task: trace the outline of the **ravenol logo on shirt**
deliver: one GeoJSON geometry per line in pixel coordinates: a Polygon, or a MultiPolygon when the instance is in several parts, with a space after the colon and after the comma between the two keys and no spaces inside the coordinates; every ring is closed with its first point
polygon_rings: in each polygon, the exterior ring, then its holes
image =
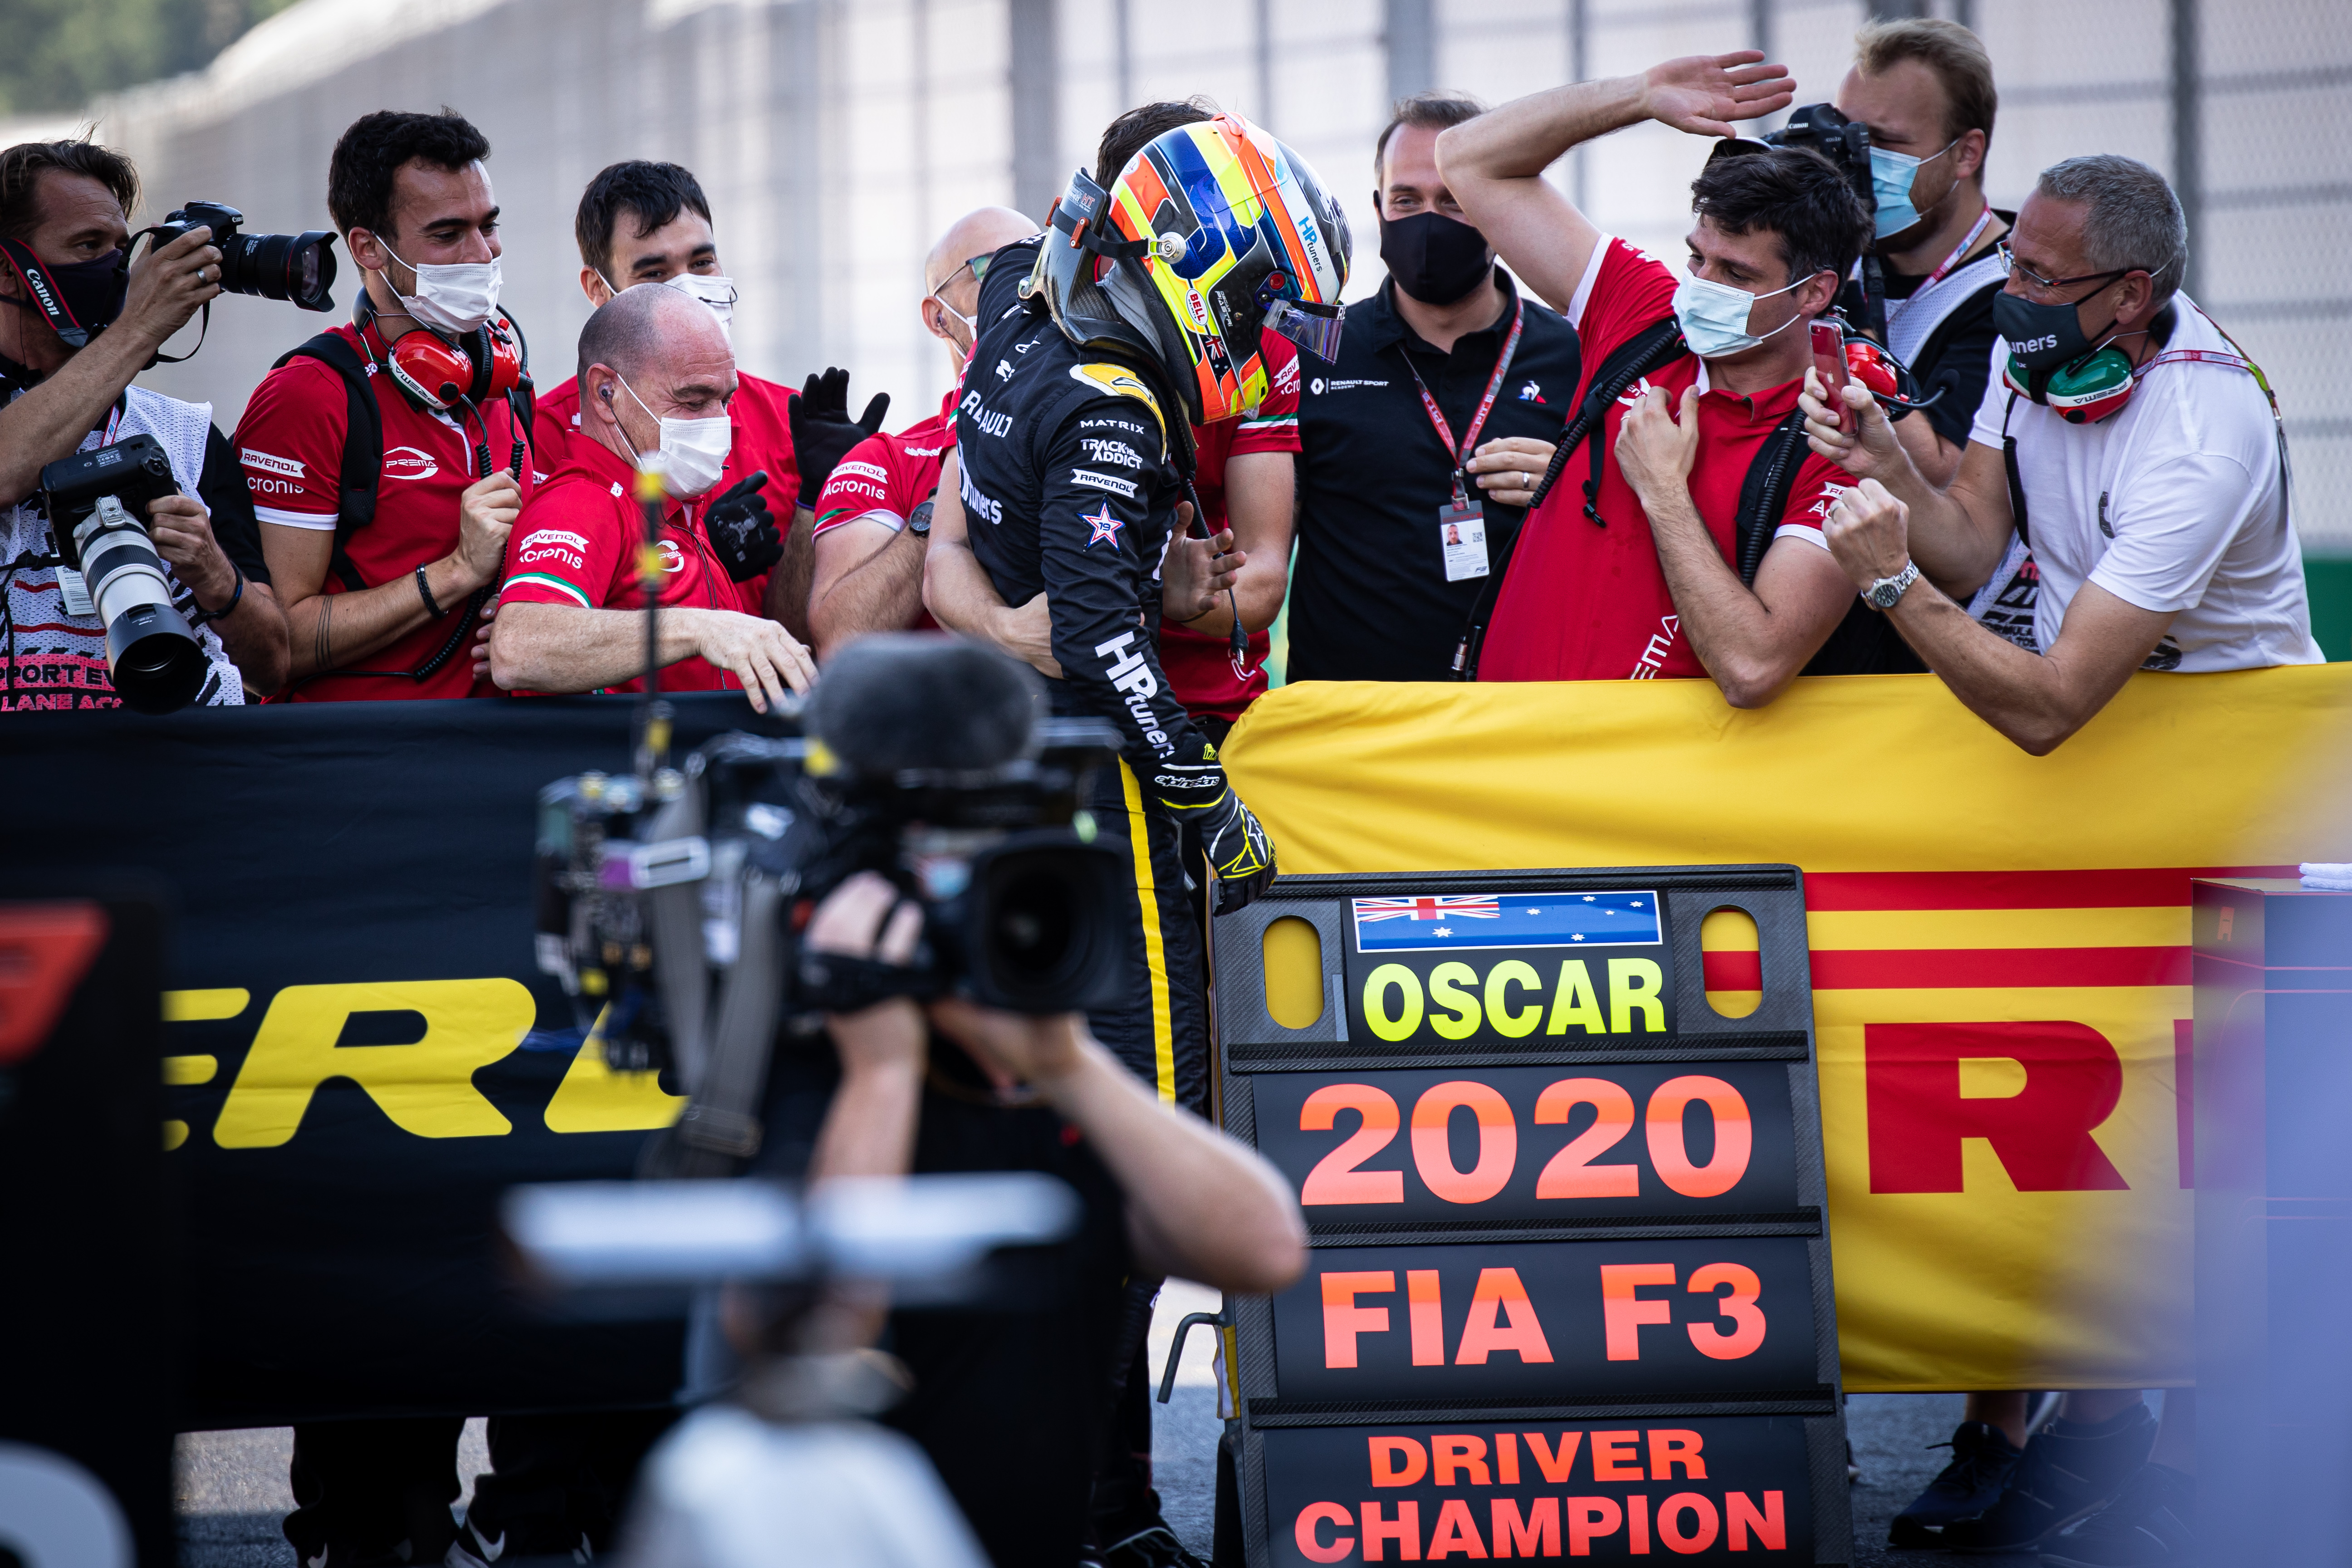
{"type": "Polygon", "coordinates": [[[1662,940],[1654,891],[1595,893],[1490,894],[1356,899],[1351,900],[1358,951],[1366,953],[1410,950],[1557,947],[1581,945],[1658,944],[1662,940]]]}
{"type": "Polygon", "coordinates": [[[305,476],[304,465],[299,461],[249,448],[241,448],[240,460],[243,466],[292,478],[299,479],[305,476]]]}

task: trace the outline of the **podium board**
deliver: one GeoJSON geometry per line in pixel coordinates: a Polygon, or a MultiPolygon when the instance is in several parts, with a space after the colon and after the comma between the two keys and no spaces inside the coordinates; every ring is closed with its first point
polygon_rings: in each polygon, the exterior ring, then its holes
{"type": "Polygon", "coordinates": [[[1284,1171],[1300,1194],[1313,1248],[1306,1276],[1280,1296],[1233,1302],[1227,1351],[1237,1414],[1228,1429],[1246,1562],[1259,1565],[1566,1555],[1735,1563],[1846,1563],[1851,1532],[1801,874],[1789,866],[1286,877],[1252,907],[1215,922],[1219,1117],[1284,1171]],[[1708,1003],[1699,929],[1725,908],[1753,919],[1762,998],[1746,1016],[1727,1017],[1708,1003]],[[1320,1014],[1300,1017],[1312,993],[1265,956],[1304,953],[1307,929],[1320,952],[1320,1014]]]}

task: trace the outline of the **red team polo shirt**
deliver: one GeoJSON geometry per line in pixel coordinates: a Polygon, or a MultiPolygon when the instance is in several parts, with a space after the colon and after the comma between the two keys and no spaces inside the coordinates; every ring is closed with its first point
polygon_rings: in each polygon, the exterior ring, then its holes
{"type": "MultiPolygon", "coordinates": [[[[352,344],[369,366],[382,421],[383,457],[374,520],[352,532],[347,550],[364,584],[381,586],[450,553],[458,542],[460,496],[477,479],[474,436],[447,416],[411,403],[391,376],[375,370],[384,349],[373,325],[364,333],[348,324],[331,329],[352,344]]],[[[237,430],[236,443],[260,522],[332,532],[340,510],[340,474],[350,408],[344,384],[333,370],[317,360],[298,358],[269,373],[254,391],[237,430]]],[[[434,675],[421,681],[398,675],[328,675],[299,683],[279,700],[399,700],[505,695],[488,681],[475,687],[469,630],[458,626],[460,605],[352,665],[359,670],[399,672],[419,668],[457,635],[456,649],[434,675]]],[[[509,468],[516,433],[503,398],[485,409],[493,468],[509,468]]],[[[524,468],[552,469],[554,448],[542,444],[524,468]]],[[[331,570],[323,592],[344,593],[344,584],[331,570]]],[[[526,498],[533,492],[534,474],[519,476],[526,498]]]]}
{"type": "MultiPolygon", "coordinates": [[[[499,603],[538,603],[627,610],[643,606],[643,592],[635,566],[636,547],[643,536],[642,511],[630,494],[636,469],[593,440],[583,437],[571,442],[572,457],[541,488],[513,526],[509,553],[509,568],[499,603]]],[[[730,582],[702,531],[698,503],[669,502],[659,551],[665,574],[658,600],[662,605],[728,610],[760,616],[765,576],[740,584],[730,582]]],[[[659,682],[665,691],[742,689],[732,674],[695,655],[663,669],[659,682]]],[[[606,689],[635,692],[642,683],[634,679],[606,689]]]]}
{"type": "MultiPolygon", "coordinates": [[[[1195,486],[1211,532],[1222,531],[1227,524],[1223,466],[1231,457],[1261,452],[1300,453],[1298,421],[1300,370],[1296,351],[1282,338],[1268,332],[1261,340],[1271,373],[1270,393],[1255,416],[1192,428],[1197,458],[1195,486]]],[[[1229,637],[1201,633],[1163,622],[1160,637],[1161,665],[1180,702],[1192,713],[1236,721],[1248,704],[1268,689],[1265,666],[1270,651],[1270,636],[1263,630],[1248,637],[1250,674],[1245,680],[1237,676],[1231,662],[1229,637]]]]}
{"type": "MultiPolygon", "coordinates": [[[[815,503],[814,534],[820,535],[866,514],[884,513],[898,527],[936,491],[946,456],[953,448],[955,438],[954,411],[961,389],[948,392],[937,414],[896,434],[878,433],[854,447],[831,473],[815,503]]],[[[938,623],[920,607],[908,629],[935,630],[938,623]]]]}
{"type": "MultiPolygon", "coordinates": [[[[1682,633],[1644,510],[1612,457],[1625,410],[1650,386],[1661,388],[1674,403],[1695,383],[1700,389],[1698,447],[1689,483],[1692,500],[1727,560],[1732,559],[1738,500],[1748,468],[1764,438],[1796,406],[1801,378],[1748,398],[1709,387],[1704,362],[1687,353],[1635,384],[1606,415],[1597,507],[1607,526],[1597,526],[1583,514],[1587,456],[1572,454],[1544,504],[1528,516],[1499,595],[1479,665],[1482,680],[1559,680],[1706,677],[1706,672],[1682,633]]],[[[1677,279],[1667,267],[1615,238],[1606,238],[1565,314],[1580,336],[1584,370],[1578,402],[1598,369],[1620,344],[1670,316],[1677,279]]],[[[1793,535],[1826,550],[1822,524],[1835,497],[1853,482],[1841,468],[1808,450],[1798,469],[1776,538],[1793,535]]]]}
{"type": "MultiPolygon", "coordinates": [[[[787,532],[801,480],[793,454],[787,411],[791,390],[778,384],[739,373],[738,389],[728,408],[733,429],[732,447],[720,477],[708,495],[714,499],[754,471],[765,469],[770,478],[761,493],[787,532]]],[[[540,467],[551,474],[557,464],[590,449],[609,458],[610,454],[579,428],[579,393],[574,376],[541,396],[536,406],[537,435],[544,455],[540,467]]],[[[764,589],[764,577],[753,581],[764,589]]]]}

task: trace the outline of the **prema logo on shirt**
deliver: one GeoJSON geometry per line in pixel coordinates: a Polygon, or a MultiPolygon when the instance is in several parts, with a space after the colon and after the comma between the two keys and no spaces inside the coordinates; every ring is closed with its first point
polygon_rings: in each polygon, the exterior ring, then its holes
{"type": "Polygon", "coordinates": [[[299,479],[305,476],[305,468],[302,462],[248,448],[241,448],[239,456],[242,466],[299,479]]]}
{"type": "Polygon", "coordinates": [[[1668,615],[1661,618],[1661,632],[1652,635],[1644,650],[1629,677],[1634,679],[1655,679],[1662,671],[1664,661],[1671,652],[1678,634],[1679,616],[1668,615]]]}
{"type": "Polygon", "coordinates": [[[680,547],[674,540],[663,539],[658,545],[662,571],[666,574],[677,574],[682,571],[685,563],[684,554],[680,547]]]}
{"type": "Polygon", "coordinates": [[[404,446],[390,448],[385,452],[383,464],[383,476],[391,479],[407,480],[422,480],[436,477],[438,472],[438,462],[432,455],[415,447],[404,446]]]}

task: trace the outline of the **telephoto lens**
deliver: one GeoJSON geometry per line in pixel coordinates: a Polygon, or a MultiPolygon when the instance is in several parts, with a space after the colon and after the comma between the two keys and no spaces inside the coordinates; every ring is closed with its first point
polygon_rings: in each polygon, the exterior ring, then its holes
{"type": "Polygon", "coordinates": [[[331,290],[337,274],[331,247],[336,236],[331,231],[307,231],[298,235],[242,234],[243,214],[220,203],[194,201],[170,214],[157,231],[159,245],[198,226],[209,229],[212,243],[223,251],[220,283],[225,292],[292,302],[308,310],[325,311],[333,307],[331,290]]]}
{"type": "Polygon", "coordinates": [[[153,715],[173,711],[194,700],[203,687],[210,662],[202,646],[174,605],[167,571],[134,507],[142,510],[152,500],[178,493],[165,453],[152,437],[141,435],[48,465],[40,473],[45,503],[66,567],[79,571],[107,634],[108,657],[114,689],[126,707],[153,715]]]}

